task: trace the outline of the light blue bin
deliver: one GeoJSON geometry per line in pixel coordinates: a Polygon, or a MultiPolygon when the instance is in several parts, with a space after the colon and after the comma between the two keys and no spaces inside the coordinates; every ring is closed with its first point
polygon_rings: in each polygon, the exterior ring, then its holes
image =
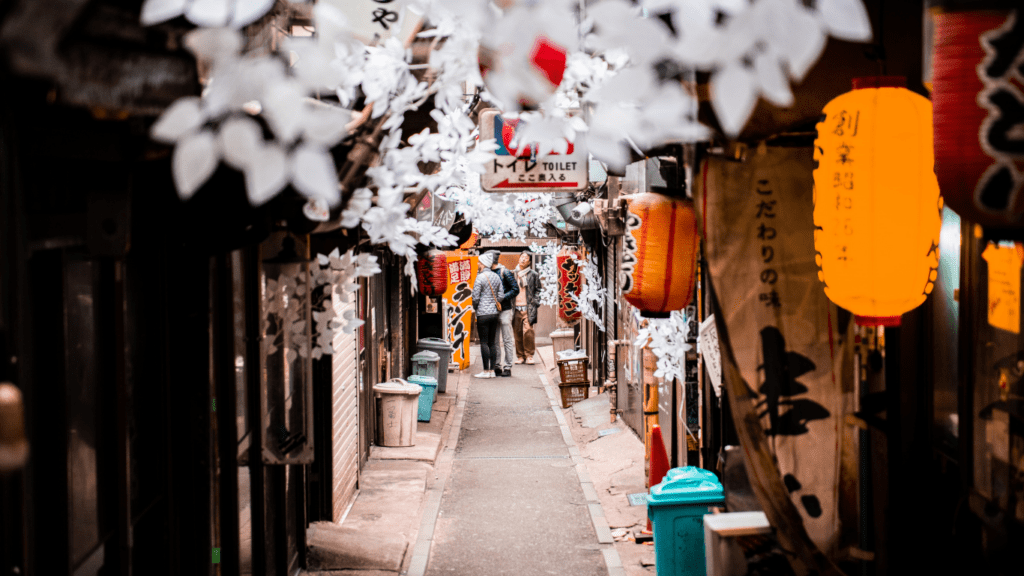
{"type": "Polygon", "coordinates": [[[655,552],[655,563],[658,576],[706,576],[703,516],[714,506],[724,506],[723,487],[714,473],[697,467],[688,466],[669,470],[661,483],[651,488],[648,499],[648,514],[652,521],[655,552]]]}
{"type": "Polygon", "coordinates": [[[420,375],[413,375],[406,380],[412,384],[416,384],[422,387],[419,398],[418,413],[418,421],[426,422],[430,421],[437,385],[436,379],[432,377],[420,375]]]}

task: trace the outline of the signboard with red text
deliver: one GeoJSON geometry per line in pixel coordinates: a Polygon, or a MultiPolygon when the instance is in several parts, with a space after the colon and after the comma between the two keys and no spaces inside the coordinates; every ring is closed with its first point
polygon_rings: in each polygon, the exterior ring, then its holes
{"type": "Polygon", "coordinates": [[[480,112],[480,135],[481,140],[494,138],[498,145],[481,176],[481,187],[487,192],[543,192],[576,191],[585,189],[589,181],[588,154],[581,147],[569,142],[566,154],[553,153],[537,159],[535,147],[531,146],[517,147],[514,138],[520,120],[504,118],[500,111],[491,109],[480,112]]]}

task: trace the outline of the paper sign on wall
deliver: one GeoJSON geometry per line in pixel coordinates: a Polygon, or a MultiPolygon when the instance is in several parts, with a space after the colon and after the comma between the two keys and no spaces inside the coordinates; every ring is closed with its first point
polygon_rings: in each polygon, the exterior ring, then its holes
{"type": "Polygon", "coordinates": [[[988,262],[988,321],[990,325],[1016,334],[1020,333],[1021,271],[1024,261],[1024,247],[1019,243],[1005,245],[990,243],[982,254],[982,258],[988,262]]]}
{"type": "Polygon", "coordinates": [[[710,377],[716,397],[721,397],[722,374],[721,369],[721,361],[717,331],[714,319],[714,315],[709,315],[700,325],[698,338],[699,342],[698,346],[710,377]]]}

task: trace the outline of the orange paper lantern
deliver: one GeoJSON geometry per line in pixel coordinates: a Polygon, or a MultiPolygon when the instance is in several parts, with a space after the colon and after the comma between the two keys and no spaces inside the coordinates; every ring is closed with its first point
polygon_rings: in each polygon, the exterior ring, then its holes
{"type": "Polygon", "coordinates": [[[477,244],[479,240],[479,236],[477,232],[473,230],[469,238],[464,243],[459,246],[459,248],[465,250],[473,247],[477,244]]]}
{"type": "Polygon", "coordinates": [[[563,249],[556,256],[559,283],[558,312],[559,316],[563,321],[572,322],[579,320],[582,316],[577,304],[572,295],[578,296],[581,292],[584,279],[580,272],[574,259],[580,259],[577,250],[563,249]]]}
{"type": "Polygon", "coordinates": [[[646,317],[661,318],[668,317],[672,311],[682,309],[691,302],[695,286],[696,257],[699,249],[695,211],[691,201],[652,193],[642,193],[629,198],[626,220],[627,232],[624,237],[624,252],[621,275],[623,297],[646,317]]]}
{"type": "Polygon", "coordinates": [[[932,105],[927,99],[902,87],[902,79],[886,77],[854,80],[854,90],[830,101],[824,109],[823,121],[817,125],[814,157],[819,166],[814,170],[814,239],[819,275],[829,300],[858,316],[858,323],[872,325],[898,325],[899,316],[923,303],[937,276],[939,235],[941,224],[941,197],[933,168],[932,105]]]}
{"type": "Polygon", "coordinates": [[[447,290],[449,282],[449,275],[446,255],[438,249],[432,249],[416,261],[417,280],[420,292],[427,296],[439,296],[444,294],[447,290]]]}

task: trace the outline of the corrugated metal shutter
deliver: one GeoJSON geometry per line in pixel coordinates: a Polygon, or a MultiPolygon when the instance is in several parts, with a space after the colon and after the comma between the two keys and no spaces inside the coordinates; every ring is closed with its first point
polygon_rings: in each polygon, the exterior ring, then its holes
{"type": "MultiPolygon", "coordinates": [[[[356,334],[347,334],[338,329],[334,336],[334,353],[332,361],[332,413],[333,453],[332,457],[333,481],[333,518],[335,522],[340,522],[355,492],[358,473],[358,395],[356,334]]],[[[355,299],[351,297],[349,303],[343,303],[334,295],[334,308],[339,318],[347,311],[356,311],[355,299]]]]}

